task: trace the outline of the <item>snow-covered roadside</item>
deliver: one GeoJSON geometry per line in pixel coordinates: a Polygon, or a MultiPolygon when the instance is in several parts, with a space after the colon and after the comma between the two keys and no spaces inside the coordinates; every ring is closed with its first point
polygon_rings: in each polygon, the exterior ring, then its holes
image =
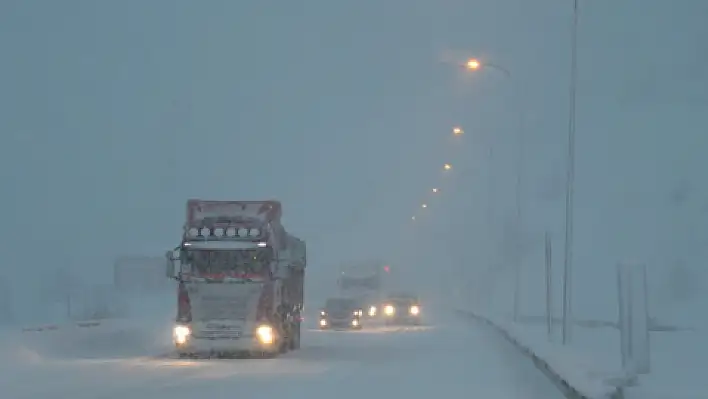
{"type": "Polygon", "coordinates": [[[598,356],[585,355],[547,342],[544,337],[536,337],[515,325],[506,321],[464,310],[459,312],[483,323],[496,330],[534,361],[539,368],[565,393],[567,398],[582,399],[616,399],[625,398],[622,386],[628,384],[632,379],[618,368],[611,369],[609,360],[598,356]]]}
{"type": "MultiPolygon", "coordinates": [[[[708,347],[705,343],[705,331],[688,329],[673,330],[652,332],[650,337],[651,347],[651,370],[649,374],[637,376],[636,385],[625,389],[625,399],[692,399],[705,398],[708,391],[708,381],[704,379],[708,356],[708,347]]],[[[560,333],[556,330],[553,342],[549,342],[545,326],[530,324],[515,324],[508,321],[502,324],[504,328],[514,332],[536,348],[548,348],[555,356],[559,353],[569,352],[595,367],[601,366],[601,374],[616,374],[621,368],[619,333],[616,328],[590,328],[576,325],[573,329],[573,340],[569,346],[564,347],[559,344],[560,333]]]]}
{"type": "Polygon", "coordinates": [[[509,320],[476,314],[471,314],[475,317],[491,323],[518,344],[542,359],[564,380],[588,397],[606,397],[618,385],[634,382],[634,385],[623,389],[623,399],[704,399],[708,390],[708,382],[705,378],[706,363],[708,358],[708,347],[705,343],[705,331],[698,329],[687,329],[671,331],[657,331],[651,333],[651,373],[633,378],[622,371],[619,344],[619,331],[614,328],[594,328],[576,325],[573,330],[573,340],[569,346],[560,345],[560,332],[555,330],[553,340],[549,340],[545,326],[540,324],[526,324],[514,323],[509,320]]]}
{"type": "Polygon", "coordinates": [[[120,299],[126,311],[121,317],[117,317],[88,320],[49,320],[45,323],[30,323],[3,326],[0,330],[0,349],[20,359],[42,359],[71,356],[88,358],[116,353],[116,349],[129,355],[168,353],[171,342],[171,329],[173,322],[175,302],[173,293],[165,291],[151,294],[139,294],[125,295],[120,299]],[[161,353],[152,353],[155,347],[161,353]]]}
{"type": "Polygon", "coordinates": [[[99,318],[80,318],[70,319],[66,317],[48,317],[39,322],[26,321],[22,323],[3,325],[0,330],[10,332],[14,331],[33,332],[45,332],[81,328],[92,328],[104,326],[108,328],[119,326],[124,326],[131,323],[142,323],[146,320],[154,320],[157,314],[157,319],[171,319],[175,313],[176,301],[172,291],[167,292],[158,292],[150,295],[146,294],[135,295],[125,294],[116,297],[124,311],[113,315],[107,314],[99,318]]]}

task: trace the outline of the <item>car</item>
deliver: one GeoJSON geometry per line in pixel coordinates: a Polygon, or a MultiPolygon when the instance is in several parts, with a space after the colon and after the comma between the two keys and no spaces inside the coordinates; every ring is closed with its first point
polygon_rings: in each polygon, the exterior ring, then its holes
{"type": "Polygon", "coordinates": [[[339,329],[358,330],[362,328],[362,321],[363,311],[356,300],[351,298],[330,298],[325,301],[325,306],[320,310],[319,321],[318,325],[321,330],[330,329],[339,329]]]}
{"type": "Polygon", "coordinates": [[[374,319],[379,317],[380,315],[380,307],[378,303],[372,301],[372,302],[365,307],[366,311],[366,317],[370,319],[374,319]]]}
{"type": "Polygon", "coordinates": [[[359,308],[363,310],[363,315],[361,316],[365,319],[370,320],[378,318],[380,315],[380,303],[374,298],[364,297],[358,299],[358,304],[359,308]]]}
{"type": "Polygon", "coordinates": [[[415,295],[406,293],[396,293],[388,296],[384,302],[382,309],[382,313],[385,320],[386,325],[421,325],[421,307],[419,298],[415,295]]]}

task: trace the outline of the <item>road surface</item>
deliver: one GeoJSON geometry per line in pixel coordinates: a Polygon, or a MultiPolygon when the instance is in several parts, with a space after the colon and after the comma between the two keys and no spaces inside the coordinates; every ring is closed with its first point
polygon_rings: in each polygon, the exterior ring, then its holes
{"type": "Polygon", "coordinates": [[[309,328],[304,334],[303,348],[276,359],[233,360],[225,359],[197,360],[178,360],[165,357],[170,337],[168,324],[158,323],[117,322],[92,328],[34,332],[6,332],[0,337],[6,356],[0,364],[0,384],[7,399],[129,399],[268,398],[392,398],[396,399],[454,397],[496,399],[563,399],[561,395],[533,365],[492,332],[451,315],[432,319],[427,326],[400,328],[373,327],[359,332],[323,332],[309,328]]]}

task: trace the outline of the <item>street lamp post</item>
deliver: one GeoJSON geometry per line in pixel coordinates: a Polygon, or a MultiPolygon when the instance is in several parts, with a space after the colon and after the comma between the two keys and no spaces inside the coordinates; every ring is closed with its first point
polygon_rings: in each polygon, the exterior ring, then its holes
{"type": "MultiPolygon", "coordinates": [[[[525,150],[524,117],[523,108],[520,102],[521,98],[516,98],[518,109],[517,144],[516,162],[515,169],[516,173],[515,190],[515,199],[516,225],[514,239],[515,248],[514,253],[514,287],[513,310],[513,318],[516,322],[519,314],[520,302],[520,278],[522,258],[522,238],[523,216],[522,196],[523,182],[523,170],[525,150]]],[[[470,59],[465,64],[466,69],[474,71],[485,67],[500,72],[507,78],[512,81],[514,88],[518,90],[510,70],[501,65],[488,62],[482,62],[476,59],[470,59]]],[[[490,147],[490,156],[493,150],[490,147]]]]}
{"type": "Polygon", "coordinates": [[[569,90],[570,94],[569,105],[567,155],[566,195],[565,212],[565,235],[563,281],[562,294],[563,298],[562,317],[562,344],[568,344],[571,338],[572,322],[572,260],[573,238],[574,186],[575,166],[575,127],[577,75],[577,37],[578,23],[579,1],[574,0],[573,9],[573,18],[571,42],[570,85],[569,90]]]}

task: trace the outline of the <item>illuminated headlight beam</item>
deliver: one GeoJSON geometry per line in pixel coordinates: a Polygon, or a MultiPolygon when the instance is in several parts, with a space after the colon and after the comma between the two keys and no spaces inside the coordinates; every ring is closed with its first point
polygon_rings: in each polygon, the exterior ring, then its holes
{"type": "Polygon", "coordinates": [[[386,305],[384,308],[384,312],[387,316],[391,316],[395,314],[395,308],[391,305],[386,305]]]}
{"type": "Polygon", "coordinates": [[[272,327],[268,325],[260,325],[256,330],[256,335],[259,341],[263,344],[269,345],[273,343],[275,339],[275,335],[272,327]]]}
{"type": "Polygon", "coordinates": [[[179,345],[185,344],[191,334],[191,329],[187,326],[179,325],[174,327],[173,331],[173,335],[175,343],[179,345]]]}

